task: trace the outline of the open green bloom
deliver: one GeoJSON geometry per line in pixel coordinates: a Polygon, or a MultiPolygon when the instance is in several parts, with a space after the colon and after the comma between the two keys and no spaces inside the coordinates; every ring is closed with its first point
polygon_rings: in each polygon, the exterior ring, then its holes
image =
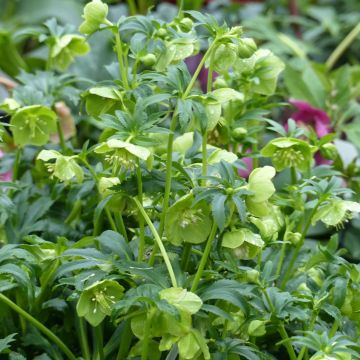
{"type": "Polygon", "coordinates": [[[251,321],[248,328],[248,332],[249,336],[253,336],[258,337],[262,336],[266,334],[266,329],[265,324],[266,326],[266,321],[262,320],[255,320],[251,321]]]}
{"type": "Polygon", "coordinates": [[[113,305],[123,297],[124,288],[119,284],[112,280],[102,280],[104,281],[96,282],[88,287],[82,292],[76,307],[77,313],[79,317],[84,317],[94,327],[98,325],[103,321],[105,317],[111,315],[113,305]]]}
{"type": "Polygon", "coordinates": [[[246,204],[248,209],[251,214],[257,217],[262,217],[268,215],[269,211],[269,207],[268,200],[273,194],[275,192],[275,188],[271,180],[275,176],[276,172],[274,168],[270,166],[266,166],[264,167],[255,169],[251,173],[249,177],[248,184],[248,190],[252,192],[252,195],[247,196],[246,200],[246,204]]]}
{"type": "Polygon", "coordinates": [[[101,24],[104,24],[108,22],[106,18],[108,14],[108,6],[100,0],[94,0],[85,5],[83,14],[84,22],[80,25],[79,30],[82,33],[86,35],[90,35],[98,30],[101,24]]]}
{"type": "Polygon", "coordinates": [[[261,239],[260,235],[256,234],[245,228],[240,229],[232,230],[224,234],[222,242],[222,246],[228,248],[232,249],[234,253],[237,258],[246,260],[254,258],[261,250],[264,245],[264,241],[261,239]]]}
{"type": "Polygon", "coordinates": [[[286,168],[293,167],[298,169],[303,172],[308,170],[311,164],[313,152],[312,147],[306,142],[302,140],[294,138],[289,138],[281,137],[283,138],[278,138],[271,141],[262,149],[261,154],[266,157],[271,157],[273,164],[277,171],[281,171],[286,168]]]}
{"type": "Polygon", "coordinates": [[[107,196],[114,193],[114,191],[110,189],[115,186],[120,184],[120,179],[117,177],[101,177],[99,181],[98,188],[99,192],[102,197],[106,197],[107,196]]]}
{"type": "Polygon", "coordinates": [[[54,150],[42,150],[36,158],[45,162],[49,172],[60,180],[66,182],[70,181],[71,179],[75,177],[78,183],[82,183],[84,176],[82,168],[77,164],[75,160],[78,156],[65,156],[58,152],[54,150]],[[55,164],[54,162],[48,163],[53,160],[55,160],[55,164]]]}
{"type": "Polygon", "coordinates": [[[143,160],[146,162],[148,168],[151,169],[153,161],[153,156],[151,152],[146,148],[116,139],[110,139],[95,148],[95,153],[102,154],[107,154],[104,159],[114,166],[115,173],[122,168],[129,169],[135,168],[138,159],[143,160]]]}
{"type": "Polygon", "coordinates": [[[353,215],[351,214],[354,212],[360,212],[360,204],[352,201],[348,201],[339,199],[333,199],[319,209],[314,215],[312,219],[313,226],[319,219],[325,224],[329,226],[341,227],[345,223],[352,219],[353,215]]]}
{"type": "Polygon", "coordinates": [[[207,360],[207,359],[211,359],[210,353],[204,337],[197,329],[192,329],[188,334],[180,339],[178,343],[179,354],[181,359],[188,359],[190,360],[203,358],[207,360]]]}
{"type": "Polygon", "coordinates": [[[199,202],[194,206],[192,206],[194,198],[192,194],[188,194],[181,198],[169,208],[166,215],[165,230],[167,238],[173,245],[180,245],[184,242],[187,242],[197,244],[204,242],[209,235],[212,221],[210,215],[210,210],[208,206],[205,202],[199,202]]]}
{"type": "Polygon", "coordinates": [[[90,49],[90,47],[83,37],[78,35],[68,34],[56,39],[55,44],[51,47],[50,54],[51,59],[53,64],[57,69],[62,70],[66,70],[70,64],[74,61],[74,58],[78,56],[85,55],[90,49]]]}
{"type": "Polygon", "coordinates": [[[12,117],[10,123],[12,125],[11,130],[13,134],[15,144],[21,147],[28,145],[35,145],[40,146],[44,145],[49,141],[50,135],[56,132],[56,113],[47,107],[38,105],[29,106],[23,107],[17,110],[12,117]]]}
{"type": "Polygon", "coordinates": [[[229,71],[230,67],[232,67],[235,62],[237,58],[237,49],[236,45],[231,43],[226,43],[228,44],[221,44],[214,50],[213,59],[213,63],[214,69],[216,72],[221,74],[226,73],[229,71]]]}

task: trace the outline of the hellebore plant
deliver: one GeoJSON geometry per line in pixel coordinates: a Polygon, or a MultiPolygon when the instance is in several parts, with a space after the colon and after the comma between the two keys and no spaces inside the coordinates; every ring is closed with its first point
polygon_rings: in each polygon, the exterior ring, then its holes
{"type": "MultiPolygon", "coordinates": [[[[194,359],[359,359],[360,267],[346,260],[339,244],[338,230],[357,217],[360,209],[351,192],[341,186],[341,174],[330,167],[317,167],[314,161],[314,153],[332,141],[331,137],[314,140],[292,120],[286,129],[271,119],[269,108],[279,107],[273,96],[284,65],[271,51],[257,48],[254,40],[243,35],[243,28],[218,24],[214,17],[197,12],[181,10],[171,22],[165,22],[152,15],[123,17],[112,23],[108,17],[108,6],[100,0],[93,0],[85,5],[80,34],[49,20],[37,39],[48,47],[46,70],[19,75],[19,84],[0,107],[10,116],[10,124],[2,124],[3,148],[17,146],[12,182],[7,182],[0,196],[0,305],[2,318],[0,352],[13,358],[94,359],[194,359]],[[107,67],[114,78],[96,83],[61,73],[80,56],[92,56],[87,39],[98,32],[107,32],[112,40],[117,61],[107,67]],[[199,52],[200,40],[208,45],[192,73],[185,63],[199,52]],[[329,228],[323,241],[312,239],[311,230],[322,223],[329,228]],[[245,164],[240,159],[251,152],[252,168],[246,176],[240,176],[245,164]],[[76,115],[77,129],[65,132],[64,119],[71,119],[71,112],[76,115]],[[207,72],[206,88],[198,88],[197,82],[205,68],[207,72]],[[269,130],[279,133],[264,144],[261,135],[269,130]]],[[[318,110],[312,109],[315,117],[324,130],[328,124],[318,110]]]]}

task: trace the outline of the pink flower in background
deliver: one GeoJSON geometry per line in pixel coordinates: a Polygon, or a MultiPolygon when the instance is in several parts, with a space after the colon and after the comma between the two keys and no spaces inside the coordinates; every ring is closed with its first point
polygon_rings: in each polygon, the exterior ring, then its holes
{"type": "MultiPolygon", "coordinates": [[[[9,182],[7,181],[12,181],[12,171],[7,171],[7,172],[0,174],[0,181],[9,182]]],[[[4,155],[3,151],[0,150],[0,159],[4,157],[4,155]]]]}
{"type": "Polygon", "coordinates": [[[319,138],[323,137],[331,132],[330,119],[326,112],[320,109],[314,107],[307,102],[293,99],[290,99],[289,102],[299,110],[292,114],[291,118],[295,120],[298,125],[302,125],[306,127],[309,126],[313,127],[315,131],[319,138]]]}
{"type": "Polygon", "coordinates": [[[253,169],[253,159],[249,157],[244,157],[240,159],[240,160],[244,162],[246,166],[246,169],[238,169],[238,173],[241,177],[246,178],[248,178],[253,169]]]}

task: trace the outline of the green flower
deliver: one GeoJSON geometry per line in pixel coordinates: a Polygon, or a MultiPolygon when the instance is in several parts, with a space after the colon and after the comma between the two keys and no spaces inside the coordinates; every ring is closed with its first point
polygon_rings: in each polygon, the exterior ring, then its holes
{"type": "Polygon", "coordinates": [[[202,301],[199,296],[182,288],[175,288],[171,287],[173,288],[169,288],[162,290],[159,294],[161,299],[165,300],[170,304],[175,306],[178,310],[183,311],[190,314],[194,314],[198,312],[202,306],[202,301]]]}
{"type": "Polygon", "coordinates": [[[143,160],[146,162],[148,169],[152,169],[153,157],[150,151],[146,148],[116,139],[110,139],[96,147],[94,151],[99,154],[107,154],[104,159],[114,166],[114,173],[115,173],[122,168],[129,169],[133,169],[136,167],[137,159],[143,160]]]}
{"type": "Polygon", "coordinates": [[[316,212],[312,218],[312,222],[313,226],[319,219],[325,224],[329,226],[341,227],[345,223],[352,219],[353,215],[351,214],[354,212],[360,212],[360,204],[352,201],[347,201],[339,199],[332,199],[324,205],[316,212]]]}
{"type": "Polygon", "coordinates": [[[101,24],[109,24],[109,22],[106,18],[108,14],[108,5],[99,0],[93,0],[87,4],[84,8],[84,12],[82,17],[84,18],[84,22],[80,25],[79,30],[82,33],[86,35],[90,35],[95,32],[99,30],[101,24]]]}
{"type": "Polygon", "coordinates": [[[221,44],[214,50],[213,59],[213,63],[214,71],[221,74],[226,73],[228,72],[230,67],[232,67],[235,62],[237,58],[237,49],[236,45],[231,43],[226,43],[228,44],[221,44]]]}
{"type": "Polygon", "coordinates": [[[46,162],[46,165],[49,172],[60,180],[66,182],[70,181],[71,179],[75,177],[78,183],[82,183],[84,176],[82,168],[77,164],[75,160],[78,156],[65,156],[58,152],[54,150],[42,150],[38,155],[37,159],[46,162]],[[51,160],[55,160],[55,162],[47,163],[51,160]]]}
{"type": "Polygon", "coordinates": [[[120,179],[117,177],[101,177],[99,181],[98,188],[99,192],[102,197],[106,197],[107,196],[114,193],[114,191],[110,189],[115,186],[120,184],[120,179]]]}
{"type": "Polygon", "coordinates": [[[180,245],[184,242],[187,242],[197,244],[204,242],[208,237],[211,227],[210,209],[205,202],[199,202],[193,207],[193,194],[188,194],[181,198],[169,208],[166,215],[165,232],[168,240],[175,245],[180,245]]]}
{"type": "Polygon", "coordinates": [[[69,34],[56,38],[54,45],[51,46],[50,55],[52,63],[57,69],[62,70],[66,70],[71,63],[73,62],[75,57],[85,55],[90,49],[90,47],[82,36],[69,34]]]}
{"type": "Polygon", "coordinates": [[[246,200],[246,204],[249,212],[253,215],[257,217],[262,217],[268,215],[269,211],[269,207],[268,200],[273,194],[275,192],[275,188],[271,180],[275,176],[276,172],[274,168],[270,166],[266,166],[264,167],[255,169],[251,173],[249,177],[248,184],[248,190],[252,192],[252,195],[247,196],[246,200]]]}
{"type": "Polygon", "coordinates": [[[269,241],[273,241],[277,239],[278,233],[281,229],[284,224],[283,216],[280,210],[277,206],[272,206],[270,213],[266,216],[260,218],[254,217],[250,217],[250,221],[258,228],[261,236],[263,240],[269,241]]]}
{"type": "Polygon", "coordinates": [[[313,147],[306,142],[295,138],[289,138],[281,137],[283,138],[278,138],[271,141],[262,149],[261,154],[266,157],[271,157],[273,164],[277,171],[281,171],[286,168],[293,167],[298,169],[303,172],[307,171],[310,167],[313,156],[313,147]]]}
{"type": "Polygon", "coordinates": [[[12,117],[10,122],[15,144],[21,147],[28,145],[35,145],[40,146],[44,145],[49,141],[50,135],[56,132],[56,114],[50,109],[44,106],[34,105],[23,107],[17,110],[12,117]]]}
{"type": "Polygon", "coordinates": [[[262,320],[255,320],[251,321],[248,328],[248,332],[249,336],[253,336],[258,337],[262,336],[266,334],[266,329],[265,324],[266,326],[266,321],[262,320]]]}
{"type": "Polygon", "coordinates": [[[98,325],[103,321],[105,317],[111,315],[113,305],[123,297],[124,288],[119,284],[112,280],[102,280],[104,281],[97,282],[86,288],[81,294],[76,307],[77,313],[79,317],[84,317],[94,327],[98,325]]]}
{"type": "Polygon", "coordinates": [[[242,259],[246,260],[254,258],[261,250],[264,245],[264,242],[259,235],[252,232],[249,229],[244,228],[240,229],[232,230],[224,234],[222,242],[222,246],[228,248],[232,249],[235,255],[238,259],[242,259]]]}

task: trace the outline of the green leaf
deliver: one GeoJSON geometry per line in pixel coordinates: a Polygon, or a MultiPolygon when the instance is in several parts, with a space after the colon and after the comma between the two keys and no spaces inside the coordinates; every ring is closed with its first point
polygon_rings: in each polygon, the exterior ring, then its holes
{"type": "Polygon", "coordinates": [[[0,339],[0,354],[3,353],[5,353],[5,351],[10,349],[10,343],[15,341],[15,337],[17,334],[18,333],[13,333],[4,338],[0,339]]]}
{"type": "Polygon", "coordinates": [[[214,219],[218,226],[221,231],[223,230],[225,226],[226,216],[226,212],[225,203],[227,199],[227,195],[221,194],[216,194],[213,198],[211,204],[212,212],[214,219]]]}

